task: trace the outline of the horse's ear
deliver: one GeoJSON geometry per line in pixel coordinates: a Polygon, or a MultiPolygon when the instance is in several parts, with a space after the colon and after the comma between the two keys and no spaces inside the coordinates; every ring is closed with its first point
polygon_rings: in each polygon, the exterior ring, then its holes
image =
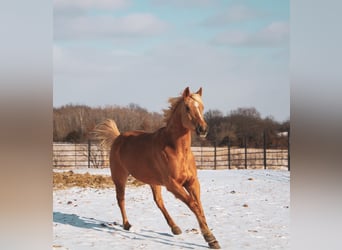
{"type": "Polygon", "coordinates": [[[185,87],[185,90],[183,92],[183,98],[185,98],[189,96],[190,96],[190,91],[188,86],[186,89],[185,87]]]}
{"type": "Polygon", "coordinates": [[[202,87],[200,87],[200,89],[195,93],[197,94],[201,96],[202,96],[202,87]]]}

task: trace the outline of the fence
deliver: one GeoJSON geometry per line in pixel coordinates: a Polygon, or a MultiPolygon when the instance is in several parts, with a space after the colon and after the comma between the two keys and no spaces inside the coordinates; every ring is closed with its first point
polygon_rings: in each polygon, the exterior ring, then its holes
{"type": "Polygon", "coordinates": [[[196,147],[198,148],[193,148],[193,150],[198,168],[221,169],[266,169],[280,169],[284,170],[286,169],[290,170],[288,162],[288,149],[271,149],[243,148],[215,147],[196,147]]]}
{"type": "MultiPolygon", "coordinates": [[[[192,148],[195,158],[197,167],[200,169],[275,169],[290,170],[290,154],[289,133],[288,136],[288,143],[287,148],[279,148],[275,147],[271,148],[266,148],[266,140],[264,140],[263,148],[249,148],[245,140],[244,147],[231,147],[228,140],[227,146],[222,147],[217,147],[215,142],[213,147],[207,147],[201,146],[192,148]]],[[[73,167],[80,168],[84,167],[91,168],[102,168],[109,167],[108,152],[99,148],[98,144],[91,141],[85,144],[53,143],[53,167],[73,167]]]]}
{"type": "Polygon", "coordinates": [[[69,167],[80,168],[84,167],[93,168],[102,168],[109,167],[108,152],[102,149],[97,144],[93,144],[90,140],[88,143],[83,144],[63,143],[59,143],[53,142],[53,167],[69,167]]]}

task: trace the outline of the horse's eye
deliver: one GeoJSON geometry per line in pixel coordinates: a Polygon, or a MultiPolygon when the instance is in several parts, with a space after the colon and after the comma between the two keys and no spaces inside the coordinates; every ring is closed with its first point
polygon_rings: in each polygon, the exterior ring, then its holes
{"type": "Polygon", "coordinates": [[[190,112],[190,108],[187,104],[185,107],[186,107],[186,111],[189,112],[190,112]]]}

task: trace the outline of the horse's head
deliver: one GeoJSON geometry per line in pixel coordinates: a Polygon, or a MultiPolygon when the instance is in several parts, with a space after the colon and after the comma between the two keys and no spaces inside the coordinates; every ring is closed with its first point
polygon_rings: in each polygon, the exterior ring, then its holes
{"type": "Polygon", "coordinates": [[[189,87],[187,87],[183,92],[182,97],[183,95],[183,100],[182,104],[183,104],[181,108],[182,114],[181,120],[184,127],[193,131],[196,131],[197,135],[198,135],[203,138],[206,137],[208,130],[208,126],[206,122],[203,117],[203,110],[204,108],[201,96],[202,96],[202,88],[201,88],[195,93],[190,93],[189,87]]]}

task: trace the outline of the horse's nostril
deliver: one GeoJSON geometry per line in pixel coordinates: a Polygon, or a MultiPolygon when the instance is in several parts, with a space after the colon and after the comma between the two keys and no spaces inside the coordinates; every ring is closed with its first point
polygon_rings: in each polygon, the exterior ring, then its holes
{"type": "Polygon", "coordinates": [[[202,137],[205,137],[207,134],[207,130],[208,132],[207,127],[203,127],[199,125],[198,125],[196,129],[196,133],[202,137]]]}
{"type": "Polygon", "coordinates": [[[197,126],[196,131],[199,135],[202,131],[202,130],[201,126],[197,126]]]}

